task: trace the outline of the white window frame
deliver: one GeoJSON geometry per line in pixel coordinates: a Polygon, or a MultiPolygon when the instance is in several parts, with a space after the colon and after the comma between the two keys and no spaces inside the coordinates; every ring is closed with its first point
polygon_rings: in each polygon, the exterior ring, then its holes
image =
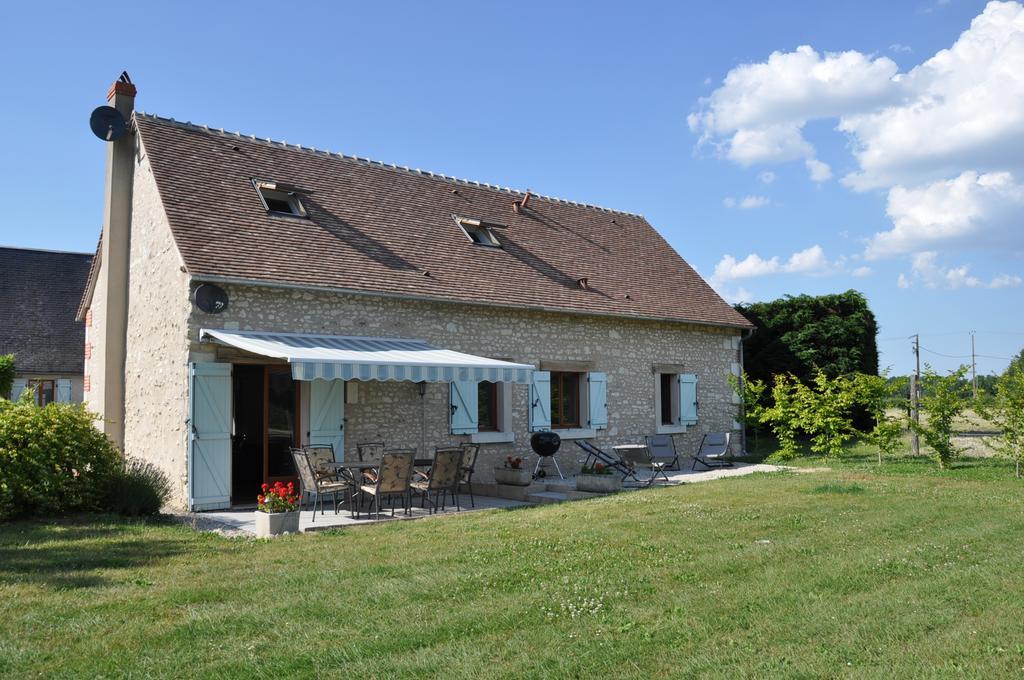
{"type": "Polygon", "coordinates": [[[268,214],[307,218],[307,213],[296,191],[288,191],[274,182],[252,180],[264,208],[268,214]],[[266,198],[270,198],[288,203],[291,208],[290,212],[270,209],[266,198]]]}
{"type": "Polygon", "coordinates": [[[654,375],[654,408],[655,430],[656,434],[678,434],[687,432],[687,426],[683,424],[673,424],[669,425],[663,424],[661,416],[662,405],[661,392],[661,382],[663,374],[673,376],[672,385],[672,395],[673,401],[672,408],[672,412],[677,417],[680,410],[679,405],[680,394],[679,393],[678,377],[679,373],[656,372],[654,375]]]}
{"type": "Polygon", "coordinates": [[[494,234],[492,230],[492,226],[478,219],[460,217],[456,215],[452,215],[453,219],[470,242],[483,247],[496,248],[502,248],[501,243],[494,234]],[[482,241],[475,239],[470,231],[481,236],[482,241]]]}
{"type": "Polygon", "coordinates": [[[512,382],[499,382],[496,391],[497,401],[497,409],[498,429],[494,431],[475,432],[469,435],[471,442],[483,444],[490,443],[510,443],[515,441],[515,434],[512,428],[512,382]]]}

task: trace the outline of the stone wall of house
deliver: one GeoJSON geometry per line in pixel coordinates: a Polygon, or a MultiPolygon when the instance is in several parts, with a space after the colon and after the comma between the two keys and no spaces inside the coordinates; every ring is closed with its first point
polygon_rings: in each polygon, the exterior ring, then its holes
{"type": "MultiPolygon", "coordinates": [[[[682,364],[685,372],[698,374],[699,423],[674,437],[679,451],[693,452],[705,431],[735,431],[738,404],[726,376],[739,370],[739,334],[738,330],[695,325],[570,314],[562,314],[307,291],[228,285],[230,307],[216,317],[194,310],[188,327],[193,361],[229,361],[230,352],[198,341],[199,328],[347,335],[420,338],[440,347],[540,366],[543,361],[590,361],[593,370],[607,373],[609,426],[593,439],[601,447],[640,442],[656,429],[654,364],[682,364]]],[[[357,442],[382,441],[389,447],[437,447],[471,439],[449,434],[449,386],[444,383],[429,384],[422,398],[412,382],[358,382],[356,402],[346,405],[346,455],[354,457],[357,442]]],[[[515,441],[482,445],[476,480],[485,483],[493,481],[492,469],[509,455],[523,455],[532,464],[536,459],[529,447],[527,385],[513,385],[511,415],[515,441]]],[[[582,458],[579,448],[566,439],[557,457],[565,473],[576,472],[582,458]]]]}
{"type": "Polygon", "coordinates": [[[148,160],[142,155],[136,165],[133,196],[133,214],[130,259],[129,305],[125,370],[125,455],[147,459],[168,473],[176,491],[175,505],[184,506],[186,502],[187,442],[186,416],[188,344],[186,338],[190,310],[188,276],[182,270],[183,263],[173,240],[148,160]]]}

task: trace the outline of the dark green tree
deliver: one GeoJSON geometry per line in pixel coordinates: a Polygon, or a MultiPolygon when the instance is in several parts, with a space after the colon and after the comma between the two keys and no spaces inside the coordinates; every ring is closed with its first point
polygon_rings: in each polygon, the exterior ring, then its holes
{"type": "Polygon", "coordinates": [[[878,375],[877,323],[865,297],[854,289],[843,293],[819,296],[788,296],[769,302],[736,305],[736,309],[759,328],[745,343],[745,368],[751,378],[772,384],[773,376],[788,373],[805,383],[812,382],[819,370],[829,378],[856,373],[878,375]]]}

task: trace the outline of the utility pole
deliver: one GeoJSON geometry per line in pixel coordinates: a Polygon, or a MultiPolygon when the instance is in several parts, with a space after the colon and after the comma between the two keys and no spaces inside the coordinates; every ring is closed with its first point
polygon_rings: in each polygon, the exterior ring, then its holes
{"type": "MultiPolygon", "coordinates": [[[[919,407],[920,381],[920,351],[919,334],[914,334],[912,338],[914,342],[913,349],[916,361],[916,365],[915,372],[911,379],[910,387],[911,405],[911,417],[915,424],[919,424],[920,420],[919,407]]],[[[916,429],[912,431],[912,453],[916,456],[920,454],[920,440],[916,429]]]]}
{"type": "Polygon", "coordinates": [[[971,338],[972,352],[971,356],[972,360],[971,367],[972,365],[972,375],[973,399],[977,402],[978,395],[978,391],[976,369],[975,344],[975,330],[970,331],[971,338]]]}

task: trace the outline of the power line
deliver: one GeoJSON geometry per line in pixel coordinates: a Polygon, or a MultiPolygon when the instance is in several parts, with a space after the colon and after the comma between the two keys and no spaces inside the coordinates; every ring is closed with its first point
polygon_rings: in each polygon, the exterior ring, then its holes
{"type": "Polygon", "coordinates": [[[934,351],[923,346],[919,347],[925,351],[935,355],[947,358],[962,359],[967,359],[971,358],[971,355],[950,355],[934,351]]]}

